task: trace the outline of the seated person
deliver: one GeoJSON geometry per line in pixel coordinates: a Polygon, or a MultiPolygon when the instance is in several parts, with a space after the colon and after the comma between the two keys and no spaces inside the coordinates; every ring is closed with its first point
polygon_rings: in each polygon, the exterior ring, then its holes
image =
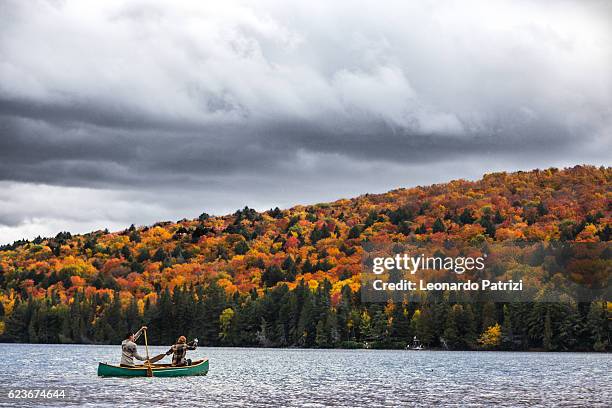
{"type": "Polygon", "coordinates": [[[196,339],[188,344],[186,342],[186,336],[180,336],[177,341],[177,344],[173,345],[166,353],[168,355],[173,354],[172,361],[172,366],[182,366],[191,364],[191,359],[185,359],[187,350],[195,350],[197,346],[197,339],[196,339]]]}
{"type": "Polygon", "coordinates": [[[145,361],[147,359],[139,355],[137,351],[136,341],[141,335],[144,330],[146,330],[146,326],[142,326],[135,334],[127,333],[126,338],[122,342],[122,354],[121,361],[120,365],[126,367],[134,367],[134,358],[141,361],[145,361]]]}

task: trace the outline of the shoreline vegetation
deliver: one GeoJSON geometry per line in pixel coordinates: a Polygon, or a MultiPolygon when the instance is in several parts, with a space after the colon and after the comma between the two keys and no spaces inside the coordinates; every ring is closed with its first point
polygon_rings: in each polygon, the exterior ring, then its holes
{"type": "MultiPolygon", "coordinates": [[[[411,352],[416,351],[400,347],[396,348],[384,347],[379,348],[373,347],[365,347],[362,343],[354,347],[313,347],[309,348],[296,346],[272,347],[268,347],[256,345],[252,346],[235,346],[219,345],[199,346],[198,350],[205,348],[210,349],[245,349],[288,350],[300,350],[304,351],[329,350],[355,350],[388,351],[400,351],[411,352]]],[[[612,351],[608,350],[597,351],[591,350],[547,350],[543,348],[533,348],[522,350],[482,348],[463,350],[454,350],[438,347],[432,347],[430,348],[424,348],[418,351],[441,352],[482,352],[487,353],[492,352],[515,353],[567,353],[590,354],[610,354],[612,351]]],[[[107,343],[44,343],[14,342],[0,341],[0,345],[15,345],[34,346],[38,345],[45,346],[65,346],[69,345],[98,347],[101,346],[117,346],[117,344],[107,343]]],[[[156,347],[165,348],[168,344],[148,344],[149,347],[156,347]]],[[[139,347],[143,345],[138,342],[139,347]]]]}
{"type": "Polygon", "coordinates": [[[608,351],[609,317],[606,302],[577,303],[505,304],[498,303],[462,304],[442,301],[426,305],[410,303],[400,305],[384,304],[360,304],[359,295],[344,288],[340,304],[335,308],[330,307],[329,282],[324,281],[315,292],[302,282],[292,291],[285,285],[277,286],[258,298],[255,291],[250,299],[226,299],[224,290],[214,283],[204,288],[193,289],[182,287],[161,293],[159,305],[146,305],[143,315],[139,313],[135,302],[123,309],[119,301],[103,297],[91,303],[77,295],[71,306],[30,299],[20,304],[6,322],[2,342],[69,344],[119,344],[124,334],[145,324],[155,329],[148,332],[151,344],[171,344],[183,333],[190,338],[198,337],[202,346],[268,347],[279,348],[404,349],[416,335],[429,349],[523,351],[608,351]],[[105,311],[90,326],[85,323],[100,307],[105,311]],[[502,324],[496,323],[500,312],[502,324]],[[220,316],[210,320],[205,316],[220,316]]]}
{"type": "Polygon", "coordinates": [[[559,296],[557,301],[499,303],[485,298],[471,304],[446,291],[417,301],[363,302],[361,290],[365,243],[396,245],[409,242],[439,246],[444,251],[451,240],[476,246],[499,242],[533,243],[505,253],[492,268],[539,284],[541,299],[550,299],[550,293],[562,277],[560,271],[583,281],[608,282],[610,255],[594,259],[582,247],[553,256],[546,246],[553,242],[609,243],[611,234],[611,168],[578,166],[563,170],[553,169],[489,174],[474,182],[459,180],[444,184],[396,190],[328,203],[258,212],[247,207],[227,216],[202,215],[197,219],[158,223],[149,227],[132,227],[120,232],[99,231],[76,236],[64,231],[54,237],[20,241],[0,247],[0,341],[28,343],[74,343],[119,344],[125,334],[145,324],[152,328],[149,339],[154,344],[172,344],[179,335],[199,338],[202,346],[333,348],[380,348],[403,349],[416,336],[428,349],[483,350],[610,351],[612,303],[605,296],[585,301],[570,291],[559,296]]]}

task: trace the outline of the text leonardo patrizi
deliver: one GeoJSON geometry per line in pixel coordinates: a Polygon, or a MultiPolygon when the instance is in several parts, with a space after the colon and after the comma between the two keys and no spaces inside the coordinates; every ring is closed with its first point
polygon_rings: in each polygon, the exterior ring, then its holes
{"type": "MultiPolygon", "coordinates": [[[[421,255],[413,256],[406,254],[398,254],[388,257],[376,257],[372,259],[372,272],[377,276],[394,270],[407,272],[413,275],[421,271],[433,270],[446,271],[460,275],[469,272],[484,271],[486,255],[476,257],[436,257],[421,255]]],[[[386,282],[381,279],[374,279],[372,283],[372,289],[379,291],[417,291],[461,290],[470,291],[486,290],[493,291],[523,291],[523,280],[515,282],[511,280],[501,281],[494,281],[483,279],[478,281],[468,280],[456,282],[429,282],[424,279],[414,281],[403,279],[396,282],[386,282]]]]}

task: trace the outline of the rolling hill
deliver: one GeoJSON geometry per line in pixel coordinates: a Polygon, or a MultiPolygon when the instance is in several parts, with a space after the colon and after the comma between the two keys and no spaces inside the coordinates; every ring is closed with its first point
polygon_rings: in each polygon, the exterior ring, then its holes
{"type": "Polygon", "coordinates": [[[420,242],[454,240],[466,242],[609,242],[611,233],[612,195],[611,186],[612,168],[578,166],[571,168],[488,174],[478,181],[455,180],[448,183],[402,189],[332,202],[259,212],[247,207],[225,216],[213,216],[203,213],[198,219],[163,222],[114,232],[98,231],[80,235],[63,232],[54,237],[20,241],[0,247],[0,332],[4,341],[71,342],[115,342],[143,321],[154,325],[153,341],[168,342],[181,332],[199,336],[208,344],[332,347],[360,344],[364,341],[397,346],[417,333],[427,344],[440,345],[440,338],[452,338],[452,348],[476,348],[485,344],[476,340],[489,329],[508,324],[495,347],[518,348],[541,347],[548,349],[604,349],[610,345],[606,302],[582,305],[578,302],[536,312],[514,311],[512,306],[447,304],[439,310],[430,305],[365,305],[358,298],[364,243],[420,242]],[[568,316],[580,323],[580,330],[571,333],[561,332],[568,316]]]}

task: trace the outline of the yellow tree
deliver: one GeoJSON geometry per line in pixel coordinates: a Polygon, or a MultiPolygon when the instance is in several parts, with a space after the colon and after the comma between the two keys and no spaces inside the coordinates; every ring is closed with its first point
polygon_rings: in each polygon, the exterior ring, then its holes
{"type": "Polygon", "coordinates": [[[233,319],[235,313],[232,308],[225,308],[222,312],[219,318],[221,329],[221,333],[220,331],[219,336],[224,342],[229,336],[229,332],[231,327],[231,323],[233,319]]]}
{"type": "Polygon", "coordinates": [[[497,347],[501,344],[501,326],[497,323],[493,326],[489,326],[481,335],[478,340],[478,342],[483,348],[488,349],[493,349],[497,347]]]}

